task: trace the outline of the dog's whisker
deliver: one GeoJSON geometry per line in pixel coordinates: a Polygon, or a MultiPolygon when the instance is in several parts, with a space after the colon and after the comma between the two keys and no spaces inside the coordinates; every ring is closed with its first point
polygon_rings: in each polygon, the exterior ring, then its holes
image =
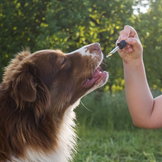
{"type": "Polygon", "coordinates": [[[98,90],[96,90],[95,93],[99,95],[101,95],[101,92],[98,90]]]}
{"type": "Polygon", "coordinates": [[[103,62],[100,64],[104,64],[102,65],[107,66],[107,64],[103,62]]]}
{"type": "Polygon", "coordinates": [[[93,112],[85,106],[82,101],[80,102],[84,108],[91,112],[93,112]]]}

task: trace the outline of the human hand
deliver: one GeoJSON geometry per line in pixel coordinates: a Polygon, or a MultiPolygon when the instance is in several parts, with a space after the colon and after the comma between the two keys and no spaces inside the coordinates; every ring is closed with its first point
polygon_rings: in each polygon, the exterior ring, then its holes
{"type": "Polygon", "coordinates": [[[143,52],[143,48],[140,41],[137,33],[135,29],[132,27],[128,25],[127,24],[124,28],[124,30],[120,31],[119,35],[120,35],[117,41],[116,40],[116,44],[122,40],[125,40],[127,42],[127,46],[121,50],[120,48],[118,51],[118,52],[120,56],[126,64],[127,63],[128,63],[132,61],[133,60],[141,59],[142,57],[143,52]]]}

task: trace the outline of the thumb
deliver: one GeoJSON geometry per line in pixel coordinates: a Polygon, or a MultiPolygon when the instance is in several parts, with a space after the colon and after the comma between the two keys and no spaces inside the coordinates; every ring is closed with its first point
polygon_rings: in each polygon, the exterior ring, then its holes
{"type": "Polygon", "coordinates": [[[137,38],[135,38],[131,37],[127,39],[126,42],[131,45],[134,47],[132,48],[139,50],[137,49],[141,49],[142,46],[140,40],[137,38]]]}

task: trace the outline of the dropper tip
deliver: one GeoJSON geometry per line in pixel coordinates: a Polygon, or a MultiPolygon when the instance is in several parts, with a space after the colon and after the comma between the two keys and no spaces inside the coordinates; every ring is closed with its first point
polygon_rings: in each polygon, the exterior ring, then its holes
{"type": "Polygon", "coordinates": [[[106,56],[107,58],[113,54],[114,53],[110,53],[106,56]]]}

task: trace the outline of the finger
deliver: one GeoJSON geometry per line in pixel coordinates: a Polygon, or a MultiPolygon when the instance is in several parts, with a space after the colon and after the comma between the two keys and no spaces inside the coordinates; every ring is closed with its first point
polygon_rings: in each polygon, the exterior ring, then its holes
{"type": "Polygon", "coordinates": [[[129,45],[129,47],[125,47],[123,50],[124,53],[129,53],[133,51],[133,47],[129,45]]]}
{"type": "Polygon", "coordinates": [[[136,45],[134,44],[138,43],[138,39],[136,38],[131,37],[129,38],[128,38],[126,42],[131,45],[136,45]]]}
{"type": "Polygon", "coordinates": [[[127,43],[127,46],[125,47],[130,48],[131,46],[131,45],[127,43]]]}
{"type": "Polygon", "coordinates": [[[120,31],[119,35],[120,33],[120,42],[121,40],[125,40],[129,37],[128,33],[127,35],[124,30],[120,31]]]}
{"type": "MultiPolygon", "coordinates": [[[[121,39],[120,35],[116,41],[115,45],[117,46],[118,43],[124,39],[121,39]]],[[[128,44],[128,41],[126,47],[129,48],[130,48],[130,46],[132,45],[128,44]]]]}
{"type": "Polygon", "coordinates": [[[119,35],[123,35],[124,31],[125,30],[123,30],[119,32],[119,35]]]}
{"type": "Polygon", "coordinates": [[[133,46],[129,44],[126,46],[126,51],[127,53],[131,53],[133,50],[133,46]]]}
{"type": "Polygon", "coordinates": [[[133,50],[133,45],[128,44],[128,43],[127,41],[127,46],[122,49],[119,49],[118,52],[121,53],[129,53],[133,52],[134,48],[133,50]]]}
{"type": "Polygon", "coordinates": [[[138,36],[136,30],[132,27],[128,25],[127,25],[125,26],[124,27],[124,35],[129,35],[129,37],[133,37],[138,38],[138,36]]]}
{"type": "Polygon", "coordinates": [[[142,49],[141,48],[141,44],[139,39],[137,38],[130,37],[132,38],[128,38],[126,42],[131,45],[130,46],[130,47],[136,50],[142,49]]]}

